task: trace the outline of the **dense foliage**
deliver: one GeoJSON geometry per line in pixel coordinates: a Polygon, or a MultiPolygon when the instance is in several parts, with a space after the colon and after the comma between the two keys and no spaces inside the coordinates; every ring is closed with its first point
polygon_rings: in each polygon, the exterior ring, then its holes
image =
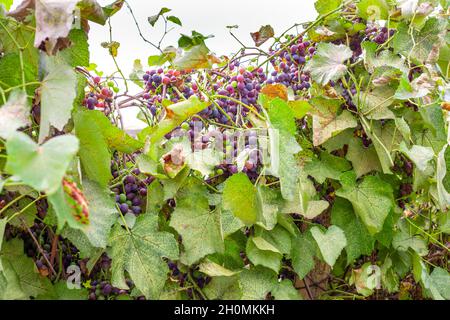
{"type": "Polygon", "coordinates": [[[149,18],[147,27],[136,23],[137,31],[156,55],[149,56],[147,69],[136,59],[132,75],[124,75],[115,58],[124,49],[113,38],[111,18],[118,10],[127,10],[134,19],[131,5],[121,0],[103,8],[93,0],[50,1],[26,0],[14,11],[8,11],[12,1],[0,1],[0,16],[0,299],[450,299],[449,251],[450,247],[450,155],[448,128],[450,59],[449,0],[316,0],[317,21],[298,24],[276,37],[270,24],[251,34],[255,46],[247,46],[233,34],[234,25],[229,27],[230,33],[243,47],[232,57],[214,55],[207,47],[208,38],[197,32],[180,36],[177,46],[161,47],[167,32],[183,23],[165,7],[149,18]],[[88,38],[89,22],[109,25],[111,38],[102,45],[118,69],[105,74],[89,61],[88,38]],[[141,108],[138,117],[147,126],[136,134],[124,131],[122,115],[130,107],[141,108]],[[165,28],[160,42],[152,42],[142,36],[141,28],[165,28]]]}

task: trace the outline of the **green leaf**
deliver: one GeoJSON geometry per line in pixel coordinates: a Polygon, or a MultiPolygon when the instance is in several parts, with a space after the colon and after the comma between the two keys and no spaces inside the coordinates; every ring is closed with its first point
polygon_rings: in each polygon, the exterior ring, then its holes
{"type": "Polygon", "coordinates": [[[327,178],[338,180],[342,173],[351,169],[349,162],[343,158],[332,155],[326,152],[322,152],[320,155],[320,160],[315,158],[310,162],[305,165],[304,169],[307,174],[310,175],[320,183],[322,184],[327,178]]]}
{"type": "Polygon", "coordinates": [[[47,58],[46,61],[48,74],[46,76],[43,80],[41,86],[41,118],[39,136],[39,142],[42,143],[49,135],[51,126],[52,126],[61,131],[71,117],[71,113],[73,106],[73,102],[76,96],[76,92],[77,80],[76,75],[72,68],[66,64],[56,60],[56,58],[47,58]]]}
{"type": "Polygon", "coordinates": [[[430,291],[432,292],[435,299],[450,300],[450,274],[444,269],[436,266],[433,270],[429,278],[431,285],[430,291]]]}
{"type": "Polygon", "coordinates": [[[124,131],[113,125],[109,119],[101,112],[97,110],[84,110],[78,112],[84,121],[93,122],[97,125],[106,142],[110,149],[119,151],[125,153],[130,154],[143,147],[143,143],[133,138],[124,131]]]}
{"type": "Polygon", "coordinates": [[[277,278],[276,273],[268,269],[261,267],[254,267],[249,270],[245,270],[240,273],[239,278],[240,285],[243,294],[241,298],[243,300],[264,300],[269,292],[274,289],[277,284],[277,278]]]}
{"type": "Polygon", "coordinates": [[[76,246],[79,251],[79,255],[81,259],[89,258],[88,264],[95,264],[105,250],[101,248],[97,248],[93,246],[85,234],[78,228],[72,228],[67,226],[62,229],[61,236],[67,239],[76,246]]]}
{"type": "Polygon", "coordinates": [[[83,226],[83,224],[75,219],[76,212],[74,207],[73,209],[73,199],[68,196],[65,192],[62,183],[58,190],[47,196],[47,198],[53,209],[57,219],[57,228],[58,232],[61,231],[66,223],[73,229],[81,229],[83,226]]]}
{"type": "Polygon", "coordinates": [[[51,194],[60,188],[62,180],[70,163],[78,149],[78,141],[75,136],[69,135],[58,136],[51,139],[42,145],[36,144],[32,139],[22,132],[18,132],[9,138],[6,144],[6,148],[8,156],[8,160],[5,167],[6,172],[18,177],[26,184],[37,190],[51,194]]]}
{"type": "Polygon", "coordinates": [[[358,15],[364,19],[369,20],[387,20],[389,13],[389,7],[385,0],[361,0],[357,5],[358,11],[358,15]]]}
{"type": "Polygon", "coordinates": [[[352,273],[348,284],[355,284],[356,289],[358,293],[366,297],[372,295],[377,286],[381,280],[381,274],[378,272],[374,272],[375,270],[373,266],[370,262],[365,262],[361,268],[352,270],[352,273]]]}
{"type": "Polygon", "coordinates": [[[176,24],[180,26],[182,26],[182,22],[181,21],[178,17],[174,16],[169,16],[166,18],[168,21],[172,21],[171,22],[176,24]]]}
{"type": "Polygon", "coordinates": [[[223,237],[226,238],[230,235],[237,231],[245,226],[245,225],[240,219],[236,217],[228,210],[221,209],[221,217],[222,229],[223,237]]]}
{"type": "Polygon", "coordinates": [[[406,252],[410,248],[416,252],[420,256],[424,256],[428,254],[427,242],[423,239],[421,235],[417,233],[410,230],[409,225],[405,222],[401,224],[399,222],[399,227],[396,231],[392,240],[392,247],[397,250],[406,252]]]}
{"type": "Polygon", "coordinates": [[[347,255],[347,265],[351,263],[362,255],[370,255],[374,247],[374,240],[370,235],[361,220],[357,217],[353,211],[353,207],[349,201],[339,198],[337,198],[334,203],[331,213],[331,223],[341,228],[344,232],[347,241],[347,245],[345,248],[347,255]]]}
{"type": "Polygon", "coordinates": [[[147,61],[149,66],[158,66],[162,65],[166,62],[168,61],[167,57],[163,55],[153,55],[148,57],[148,61],[147,61]]]}
{"type": "Polygon", "coordinates": [[[319,14],[320,15],[324,15],[334,10],[340,6],[342,2],[342,0],[317,0],[314,4],[316,10],[319,14]]]}
{"type": "Polygon", "coordinates": [[[352,57],[352,51],[345,45],[337,45],[329,43],[319,43],[316,53],[310,61],[308,61],[305,67],[305,71],[310,73],[313,80],[321,85],[325,85],[331,80],[336,80],[343,76],[346,72],[347,68],[344,63],[347,60],[352,57]]]}
{"type": "Polygon", "coordinates": [[[403,137],[406,141],[410,141],[411,139],[411,130],[408,124],[403,117],[399,118],[395,118],[395,123],[397,128],[401,133],[403,137]]]}
{"type": "Polygon", "coordinates": [[[450,171],[450,159],[449,155],[450,149],[447,144],[439,153],[438,155],[436,167],[437,167],[436,173],[438,200],[440,206],[442,210],[446,210],[450,205],[450,194],[448,186],[450,182],[448,182],[450,171]]]}
{"type": "MultiPolygon", "coordinates": [[[[130,79],[137,85],[142,88],[144,87],[143,76],[146,73],[143,71],[143,67],[140,59],[135,59],[133,63],[133,67],[132,71],[129,76],[130,79]]],[[[146,121],[145,116],[142,117],[144,118],[142,118],[144,122],[146,121]]]]}
{"type": "Polygon", "coordinates": [[[120,10],[123,5],[124,0],[117,0],[107,6],[103,7],[95,0],[80,0],[77,5],[80,8],[82,17],[98,24],[105,25],[108,18],[112,16],[120,10]]]}
{"type": "Polygon", "coordinates": [[[346,156],[347,159],[352,162],[352,165],[357,177],[358,178],[364,175],[373,171],[380,171],[382,170],[380,162],[377,153],[372,143],[367,149],[360,138],[352,137],[348,143],[348,148],[346,156]]]}
{"type": "Polygon", "coordinates": [[[6,139],[18,129],[31,125],[30,114],[30,107],[27,101],[27,97],[25,93],[21,91],[13,91],[10,95],[7,103],[0,107],[0,137],[6,139]]]}
{"type": "MultiPolygon", "coordinates": [[[[0,59],[0,86],[3,90],[12,87],[20,86],[22,83],[21,66],[20,61],[19,54],[15,52],[4,54],[4,56],[0,59]]],[[[32,57],[29,61],[25,62],[23,66],[24,74],[26,83],[34,82],[38,76],[38,67],[37,69],[38,61],[37,54],[33,52],[32,57]]],[[[32,96],[37,86],[31,85],[27,87],[27,93],[32,96]]],[[[1,40],[5,39],[3,36],[1,40]]]]}
{"type": "Polygon", "coordinates": [[[186,264],[191,265],[206,255],[224,251],[224,244],[222,236],[220,220],[220,210],[210,211],[208,200],[206,196],[207,190],[205,186],[193,178],[191,178],[182,189],[180,189],[176,197],[177,205],[171,216],[170,226],[174,228],[182,237],[182,242],[184,247],[184,251],[181,256],[181,261],[186,264]]]}
{"type": "Polygon", "coordinates": [[[261,185],[259,185],[256,190],[257,204],[258,209],[256,223],[260,226],[267,230],[272,230],[277,223],[277,214],[279,210],[280,200],[281,200],[278,192],[268,187],[261,185]]]}
{"type": "Polygon", "coordinates": [[[399,150],[409,157],[420,171],[425,171],[428,165],[429,161],[433,159],[434,157],[434,153],[433,149],[429,147],[425,147],[417,145],[413,145],[409,150],[408,148],[404,142],[402,141],[400,145],[400,149],[399,150]]]}
{"type": "MultiPolygon", "coordinates": [[[[0,219],[0,251],[1,253],[2,244],[5,230],[7,222],[7,218],[2,218],[4,219],[0,219]]],[[[3,270],[2,263],[0,258],[0,274],[3,270]]]]}
{"type": "Polygon", "coordinates": [[[312,107],[306,100],[295,100],[291,101],[287,101],[289,106],[293,112],[294,117],[297,119],[302,119],[308,112],[312,107]]]}
{"type": "Polygon", "coordinates": [[[222,154],[218,151],[212,148],[208,148],[200,150],[196,150],[195,152],[191,152],[191,147],[190,142],[185,149],[188,154],[186,158],[187,165],[192,169],[200,172],[204,176],[209,176],[213,174],[215,169],[222,161],[222,154]]]}
{"type": "Polygon", "coordinates": [[[129,232],[119,225],[115,225],[110,236],[109,243],[111,247],[110,256],[112,260],[111,272],[112,272],[111,282],[116,287],[124,289],[128,289],[125,279],[125,271],[127,272],[139,291],[149,299],[158,299],[166,281],[169,270],[165,261],[162,260],[163,257],[174,260],[179,258],[178,245],[173,235],[167,232],[160,232],[158,229],[158,216],[144,214],[137,217],[135,225],[129,232]]]}
{"type": "Polygon", "coordinates": [[[9,208],[4,212],[4,216],[10,218],[9,224],[22,229],[24,228],[24,226],[32,227],[36,218],[37,210],[36,205],[33,205],[34,198],[32,201],[30,198],[23,198],[15,203],[17,204],[9,208]],[[22,211],[19,216],[17,213],[22,211]],[[13,219],[12,216],[14,215],[16,216],[13,219]]]}
{"type": "Polygon", "coordinates": [[[399,144],[402,139],[401,133],[396,128],[394,120],[389,120],[383,123],[379,121],[371,121],[370,125],[364,120],[362,123],[364,129],[368,136],[372,141],[378,156],[384,174],[392,174],[391,169],[394,165],[393,159],[392,155],[394,151],[398,149],[399,144]]]}
{"type": "Polygon", "coordinates": [[[259,249],[264,250],[269,250],[283,254],[289,254],[291,250],[291,238],[289,232],[281,226],[277,225],[274,229],[269,231],[261,228],[255,228],[255,236],[253,239],[253,241],[259,249]]]}
{"type": "Polygon", "coordinates": [[[207,259],[199,265],[199,271],[211,277],[230,277],[236,274],[237,272],[232,271],[214,262],[207,259]]]}
{"type": "Polygon", "coordinates": [[[344,231],[340,228],[334,225],[333,225],[328,228],[326,232],[322,232],[320,228],[315,226],[311,228],[310,232],[316,243],[320,251],[325,262],[332,267],[333,267],[337,259],[341,253],[343,249],[347,246],[347,240],[345,236],[344,231]]]}
{"type": "Polygon", "coordinates": [[[248,225],[255,223],[258,216],[256,196],[256,189],[246,175],[242,173],[238,173],[233,175],[225,181],[223,193],[223,206],[226,210],[230,210],[234,216],[238,218],[243,222],[248,225]]]}
{"type": "Polygon", "coordinates": [[[391,185],[385,182],[377,176],[366,176],[361,183],[358,184],[354,182],[345,183],[342,188],[336,191],[336,195],[345,198],[351,202],[355,212],[361,219],[367,228],[370,234],[376,234],[382,230],[384,222],[390,211],[394,207],[393,198],[393,193],[391,185]]]}
{"type": "Polygon", "coordinates": [[[89,113],[85,112],[76,112],[73,118],[77,137],[80,141],[80,149],[79,154],[82,166],[88,178],[93,181],[97,182],[101,186],[105,187],[112,178],[110,166],[111,166],[111,155],[106,142],[102,134],[102,130],[89,113]]]}
{"type": "Polygon", "coordinates": [[[314,258],[316,254],[316,248],[314,240],[311,234],[308,230],[306,233],[299,234],[294,238],[292,240],[291,254],[292,266],[294,270],[297,274],[300,279],[302,279],[314,268],[315,264],[314,258]]]}
{"type": "Polygon", "coordinates": [[[268,231],[258,228],[255,232],[255,236],[250,238],[247,242],[246,253],[251,262],[255,265],[261,265],[273,270],[278,273],[281,266],[281,260],[284,254],[289,254],[291,250],[291,241],[289,232],[281,226],[277,226],[272,230],[268,231]]]}
{"type": "Polygon", "coordinates": [[[211,68],[214,63],[218,62],[218,59],[211,53],[209,49],[204,43],[193,46],[188,50],[177,52],[176,56],[173,62],[174,67],[181,70],[198,69],[207,69],[211,68]]]}
{"type": "Polygon", "coordinates": [[[2,0],[1,2],[0,0],[0,4],[3,5],[6,11],[10,11],[9,10],[13,3],[13,0],[2,0]]]}
{"type": "Polygon", "coordinates": [[[294,199],[290,201],[286,201],[280,210],[280,212],[287,213],[297,213],[301,214],[307,218],[312,219],[319,215],[328,208],[329,204],[328,202],[320,199],[317,193],[311,180],[308,179],[305,172],[302,172],[298,178],[297,184],[294,188],[295,195],[294,199]]]}
{"type": "Polygon", "coordinates": [[[292,282],[287,279],[285,279],[280,282],[277,285],[272,291],[271,293],[275,298],[277,300],[303,300],[298,290],[294,287],[292,282]]]}
{"type": "Polygon", "coordinates": [[[394,101],[394,90],[385,85],[381,87],[377,87],[371,90],[361,91],[354,98],[354,102],[358,107],[359,111],[369,119],[377,120],[384,119],[394,119],[395,115],[389,108],[394,101]]]}
{"type": "Polygon", "coordinates": [[[164,136],[174,130],[178,126],[193,115],[201,111],[207,107],[209,103],[201,101],[195,94],[188,99],[171,105],[167,107],[167,115],[163,120],[159,122],[157,126],[153,127],[149,134],[149,141],[150,147],[149,154],[156,162],[158,153],[157,150],[158,144],[163,140],[164,136]]]}
{"type": "Polygon", "coordinates": [[[13,299],[28,299],[31,297],[36,297],[50,289],[51,283],[49,279],[40,275],[32,259],[27,257],[24,253],[23,241],[18,239],[13,239],[4,243],[1,254],[1,260],[4,268],[3,273],[7,281],[7,288],[5,292],[0,292],[0,297],[6,300],[13,299]]]}
{"type": "Polygon", "coordinates": [[[203,290],[204,294],[211,300],[236,300],[240,299],[242,295],[242,291],[239,284],[239,279],[237,275],[233,277],[213,277],[211,281],[207,284],[203,290]]]}
{"type": "Polygon", "coordinates": [[[336,99],[329,99],[322,97],[316,97],[309,101],[313,107],[313,111],[311,109],[313,125],[313,140],[314,146],[320,145],[338,133],[348,128],[352,128],[357,126],[357,122],[353,116],[349,111],[345,110],[342,113],[338,114],[341,105],[341,101],[336,99]]]}
{"type": "Polygon", "coordinates": [[[187,50],[192,47],[205,44],[205,40],[214,36],[212,35],[205,36],[200,33],[196,31],[192,31],[190,36],[183,34],[181,34],[181,36],[178,41],[178,46],[187,50]]]}
{"type": "Polygon", "coordinates": [[[369,73],[374,74],[374,78],[381,76],[388,76],[395,75],[397,70],[403,73],[407,73],[408,69],[405,64],[405,59],[398,55],[393,53],[389,50],[383,50],[379,53],[377,52],[378,46],[375,42],[367,41],[360,43],[363,50],[364,65],[366,69],[369,73]]]}
{"type": "Polygon", "coordinates": [[[74,288],[68,288],[66,281],[59,281],[51,287],[51,289],[47,292],[38,296],[36,300],[86,300],[89,293],[87,289],[83,288],[78,289],[74,288]]]}
{"type": "Polygon", "coordinates": [[[88,38],[85,32],[81,29],[72,29],[69,34],[68,37],[71,43],[71,46],[59,52],[67,64],[73,67],[80,66],[89,67],[89,49],[88,38]]]}
{"type": "Polygon", "coordinates": [[[237,232],[224,240],[225,246],[225,250],[221,253],[214,253],[213,255],[209,255],[207,259],[231,271],[235,272],[239,272],[244,266],[244,262],[241,256],[241,252],[245,251],[246,238],[243,233],[237,232]]]}
{"type": "Polygon", "coordinates": [[[435,104],[428,106],[422,106],[418,109],[423,119],[424,125],[418,132],[414,131],[413,133],[416,143],[427,147],[431,147],[437,155],[447,143],[447,134],[443,111],[439,104],[435,104]]]}
{"type": "Polygon", "coordinates": [[[147,188],[146,214],[147,213],[157,215],[161,209],[164,204],[164,191],[162,185],[158,182],[160,181],[154,181],[154,182],[150,184],[147,188]]]}
{"type": "Polygon", "coordinates": [[[439,49],[445,44],[444,37],[446,33],[447,23],[448,23],[446,19],[440,19],[433,17],[427,20],[422,28],[418,31],[412,31],[412,35],[410,34],[409,25],[404,22],[399,25],[393,40],[393,47],[395,51],[402,54],[407,57],[411,58],[415,63],[432,63],[437,62],[439,49]]]}
{"type": "Polygon", "coordinates": [[[273,250],[262,250],[255,244],[254,239],[256,238],[249,238],[247,242],[246,250],[246,254],[249,259],[255,266],[259,265],[265,267],[274,271],[278,273],[281,267],[281,260],[283,256],[278,252],[274,252],[275,249],[270,245],[269,246],[273,250]]]}
{"type": "Polygon", "coordinates": [[[302,149],[296,140],[295,135],[297,130],[295,122],[295,118],[293,112],[285,101],[279,98],[275,98],[267,104],[263,105],[268,110],[269,122],[269,135],[271,146],[271,166],[269,171],[280,179],[280,183],[281,193],[284,199],[291,200],[294,198],[293,188],[295,187],[299,169],[294,155],[301,151],[302,149]]]}
{"type": "Polygon", "coordinates": [[[159,18],[166,13],[170,12],[171,10],[171,9],[164,7],[162,8],[161,8],[158,14],[148,17],[148,21],[152,27],[154,27],[159,18]]]}
{"type": "Polygon", "coordinates": [[[422,74],[410,82],[407,76],[405,75],[401,78],[394,97],[401,100],[406,100],[416,98],[421,98],[426,96],[430,93],[430,89],[434,89],[434,80],[430,79],[430,77],[426,74],[422,74]]]}
{"type": "Polygon", "coordinates": [[[112,226],[117,218],[117,209],[114,200],[110,197],[108,189],[99,186],[96,182],[91,181],[83,179],[82,190],[88,204],[89,216],[89,224],[81,230],[86,236],[94,247],[106,248],[108,237],[112,226]]]}
{"type": "Polygon", "coordinates": [[[383,287],[383,288],[387,289],[388,292],[393,293],[398,291],[399,283],[399,278],[397,274],[392,266],[392,260],[388,256],[381,267],[381,279],[383,287]]]}

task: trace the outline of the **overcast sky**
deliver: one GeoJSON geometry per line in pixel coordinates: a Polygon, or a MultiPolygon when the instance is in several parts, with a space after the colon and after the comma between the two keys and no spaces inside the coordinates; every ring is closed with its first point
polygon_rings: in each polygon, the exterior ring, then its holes
{"type": "MultiPolygon", "coordinates": [[[[168,34],[162,46],[176,45],[180,33],[190,34],[193,29],[205,35],[212,34],[216,37],[207,40],[208,47],[218,55],[228,54],[232,53],[240,48],[239,43],[230,36],[226,25],[239,25],[238,29],[233,31],[245,44],[252,45],[250,33],[258,30],[260,26],[270,24],[278,34],[296,23],[314,20],[316,16],[314,5],[315,0],[229,0],[223,1],[206,0],[128,0],[145,37],[157,43],[163,32],[163,21],[158,22],[153,29],[146,19],[150,16],[157,14],[162,6],[172,9],[171,14],[181,19],[183,26],[177,27],[168,34]]],[[[118,61],[120,66],[126,70],[131,70],[134,59],[138,58],[145,62],[149,55],[157,54],[156,50],[140,38],[129,10],[125,7],[112,18],[113,32],[113,38],[120,43],[118,61]]],[[[100,69],[111,70],[115,67],[106,50],[100,46],[101,42],[109,40],[109,29],[92,23],[89,36],[91,48],[91,60],[99,65],[100,69]]],[[[112,0],[100,0],[100,4],[108,4],[112,0]]]]}

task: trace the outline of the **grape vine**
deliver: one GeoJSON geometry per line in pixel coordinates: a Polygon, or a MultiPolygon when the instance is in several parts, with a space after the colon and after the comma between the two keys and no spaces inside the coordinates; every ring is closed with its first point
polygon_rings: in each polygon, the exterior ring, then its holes
{"type": "Polygon", "coordinates": [[[260,300],[339,299],[450,299],[449,253],[450,249],[450,154],[448,129],[450,92],[449,1],[316,0],[317,20],[296,24],[278,36],[269,24],[250,34],[255,45],[247,45],[232,32],[238,26],[229,26],[230,36],[242,46],[233,56],[219,56],[208,49],[208,37],[196,32],[181,34],[178,43],[164,46],[167,34],[183,24],[167,7],[150,16],[146,27],[137,22],[130,2],[118,0],[103,8],[95,0],[64,3],[26,0],[13,11],[8,0],[0,2],[0,299],[61,299],[108,300],[185,299],[201,300],[256,299],[260,300]],[[114,39],[112,17],[120,10],[128,10],[143,41],[159,54],[149,56],[146,66],[136,59],[132,73],[126,78],[115,57],[124,49],[114,39]],[[89,60],[88,38],[90,22],[109,27],[110,37],[102,45],[117,69],[105,73],[89,60]],[[122,114],[135,107],[144,130],[127,131],[122,114]],[[164,29],[160,41],[152,42],[143,36],[142,28],[164,29]]]}

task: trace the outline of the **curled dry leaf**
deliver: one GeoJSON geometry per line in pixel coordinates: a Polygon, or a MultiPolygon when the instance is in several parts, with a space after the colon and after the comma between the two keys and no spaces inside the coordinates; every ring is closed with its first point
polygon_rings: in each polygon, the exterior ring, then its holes
{"type": "Polygon", "coordinates": [[[186,156],[182,144],[176,144],[171,151],[162,156],[161,161],[163,165],[164,170],[170,177],[174,177],[185,167],[186,163],[186,156]]]}
{"type": "Polygon", "coordinates": [[[273,28],[269,25],[265,25],[260,28],[259,31],[252,33],[250,33],[250,34],[252,38],[255,43],[255,45],[259,47],[269,39],[274,36],[274,32],[273,28]]]}
{"type": "Polygon", "coordinates": [[[72,27],[74,17],[73,13],[78,0],[69,0],[62,2],[58,2],[50,0],[36,0],[35,6],[36,26],[36,32],[34,46],[42,48],[42,44],[44,41],[46,53],[55,54],[55,47],[59,38],[63,38],[67,37],[72,27]]]}
{"type": "Polygon", "coordinates": [[[287,87],[281,84],[271,84],[264,86],[261,91],[261,93],[265,95],[271,99],[278,98],[276,97],[280,98],[285,101],[288,101],[288,92],[287,87]]]}

